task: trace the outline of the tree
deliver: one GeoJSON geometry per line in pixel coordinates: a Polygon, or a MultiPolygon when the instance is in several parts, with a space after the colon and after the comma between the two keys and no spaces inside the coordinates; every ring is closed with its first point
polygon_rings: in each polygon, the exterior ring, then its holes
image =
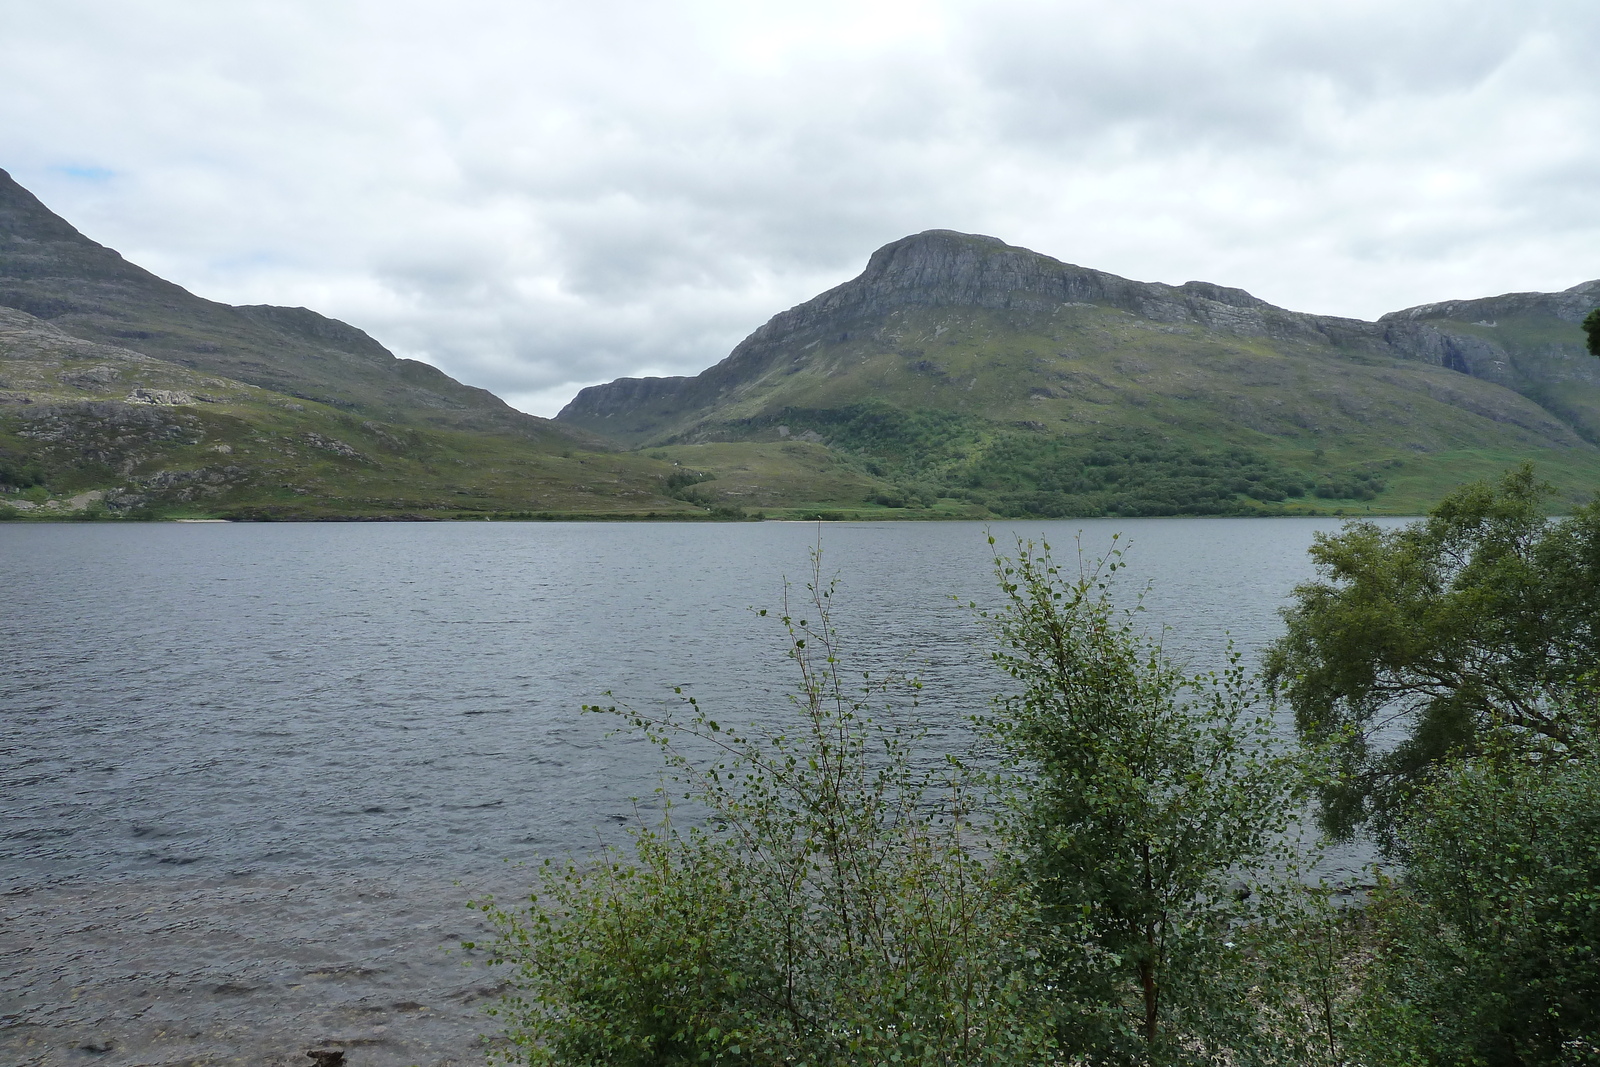
{"type": "Polygon", "coordinates": [[[1574,710],[1594,707],[1600,654],[1600,498],[1562,521],[1548,521],[1543,508],[1550,492],[1525,464],[1494,485],[1474,482],[1452,493],[1423,520],[1394,530],[1368,522],[1350,523],[1338,535],[1319,535],[1310,553],[1323,579],[1299,586],[1284,616],[1288,630],[1266,655],[1266,677],[1288,697],[1303,739],[1330,746],[1339,771],[1322,790],[1321,820],[1335,835],[1346,836],[1365,823],[1390,847],[1396,821],[1436,763],[1450,755],[1473,755],[1491,731],[1513,739],[1528,760],[1566,758],[1574,741],[1574,710]]]}
{"type": "Polygon", "coordinates": [[[1095,1064],[1249,1063],[1272,1059],[1267,1050],[1304,1034],[1260,1028],[1261,973],[1246,949],[1286,896],[1273,890],[1291,882],[1295,855],[1285,838],[1306,781],[1297,755],[1278,743],[1236,654],[1221,674],[1184,675],[1110,600],[1109,581],[1119,556],[1064,577],[1048,550],[1019,542],[1015,558],[997,557],[998,579],[1009,602],[990,616],[1000,644],[994,658],[1021,686],[1001,701],[990,725],[1016,774],[1001,786],[1010,803],[1005,825],[1011,863],[1038,901],[1051,938],[1041,941],[1064,1049],[1095,1064]]]}
{"type": "Polygon", "coordinates": [[[913,768],[908,738],[871,720],[869,704],[882,688],[848,689],[831,620],[832,588],[822,585],[815,562],[806,619],[782,613],[800,683],[789,721],[770,733],[745,734],[713,719],[689,697],[682,717],[608,708],[657,743],[673,781],[704,817],[699,826],[638,826],[627,849],[545,868],[540,888],[524,908],[478,901],[498,934],[488,948],[492,962],[515,966],[514,988],[498,1009],[511,1042],[508,1058],[531,1064],[636,1067],[698,1063],[849,1065],[859,1064],[1014,1065],[1056,1062],[1031,989],[1030,898],[995,877],[985,843],[971,825],[964,770],[952,762],[948,780],[931,782],[913,768]]]}
{"type": "Polygon", "coordinates": [[[1600,356],[1600,308],[1596,308],[1589,313],[1582,322],[1582,327],[1586,333],[1587,349],[1593,355],[1600,356]]]}
{"type": "Polygon", "coordinates": [[[941,780],[916,771],[909,739],[871,719],[882,687],[848,690],[830,617],[832,592],[814,571],[804,620],[782,613],[801,682],[785,723],[749,734],[714,720],[689,697],[679,715],[610,709],[655,742],[696,823],[635,826],[627,848],[545,868],[538,890],[524,906],[478,901],[496,931],[489,960],[516,968],[499,1010],[509,1041],[506,1058],[533,1065],[881,1064],[1105,1067],[1330,1063],[1338,1044],[1333,987],[1303,994],[1286,983],[1313,900],[1296,882],[1291,824],[1305,789],[1303,761],[1279,739],[1236,655],[1220,674],[1185,675],[1109,599],[1117,556],[1065,580],[1043,549],[1020,544],[1015,559],[996,558],[1005,605],[989,616],[1000,644],[994,658],[1019,684],[987,720],[1008,761],[995,775],[974,778],[955,760],[941,780]]]}
{"type": "Polygon", "coordinates": [[[1402,880],[1380,884],[1369,905],[1373,958],[1368,970],[1355,1059],[1376,1065],[1600,1065],[1600,763],[1589,757],[1530,767],[1515,751],[1443,765],[1423,789],[1423,802],[1401,820],[1398,837],[1406,867],[1402,880]]]}

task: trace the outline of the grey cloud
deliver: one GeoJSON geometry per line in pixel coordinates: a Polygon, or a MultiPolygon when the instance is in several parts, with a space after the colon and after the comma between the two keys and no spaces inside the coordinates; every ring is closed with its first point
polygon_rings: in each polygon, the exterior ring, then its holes
{"type": "Polygon", "coordinates": [[[1168,146],[1219,143],[1234,149],[1296,139],[1319,102],[1342,111],[1372,102],[1467,91],[1493,76],[1542,25],[1514,9],[1454,3],[1387,4],[1378,18],[1376,4],[1302,5],[1267,3],[1215,5],[1140,4],[1094,22],[1086,18],[1089,4],[1066,4],[1026,36],[1002,32],[1012,25],[1003,19],[975,25],[974,59],[999,99],[999,115],[1017,135],[1092,135],[1131,128],[1168,146]]]}

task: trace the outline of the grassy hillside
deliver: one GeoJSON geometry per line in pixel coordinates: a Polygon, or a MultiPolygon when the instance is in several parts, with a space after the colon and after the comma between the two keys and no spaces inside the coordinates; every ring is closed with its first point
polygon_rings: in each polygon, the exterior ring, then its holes
{"type": "Polygon", "coordinates": [[[1005,515],[1216,514],[1349,511],[1419,513],[1459,482],[1530,458],[1572,504],[1600,489],[1600,451],[1548,410],[1506,388],[1449,369],[1360,352],[1331,359],[1326,346],[1218,337],[1197,326],[1153,324],[1113,308],[1071,307],[1029,316],[981,310],[901,309],[878,329],[811,346],[804,360],[769,368],[711,412],[686,413],[664,435],[670,457],[719,477],[696,488],[703,499],[805,509],[823,505],[929,507],[1005,515]],[[801,437],[826,445],[863,481],[835,482],[837,494],[798,466],[786,469],[772,445],[801,437]]]}
{"type": "Polygon", "coordinates": [[[1494,321],[1456,321],[1444,318],[1425,320],[1457,337],[1469,337],[1506,352],[1510,357],[1506,384],[1571,426],[1578,435],[1591,444],[1600,445],[1600,376],[1596,376],[1594,357],[1582,354],[1580,335],[1572,322],[1532,310],[1509,315],[1497,315],[1494,321]]]}
{"type": "Polygon", "coordinates": [[[1069,434],[1105,429],[1195,433],[1243,443],[1251,433],[1322,445],[1380,434],[1422,451],[1496,440],[1515,446],[1566,448],[1583,444],[1577,433],[1537,405],[1497,385],[1440,367],[1358,353],[1330,353],[1325,347],[1214,335],[1200,326],[1151,323],[1114,308],[1065,306],[1053,313],[1005,313],[982,310],[902,309],[890,313],[882,323],[841,340],[810,345],[804,359],[766,369],[711,411],[687,412],[661,436],[700,438],[735,432],[740,422],[786,408],[839,408],[870,398],[908,410],[942,409],[1069,434]]]}
{"type": "MultiPolygon", "coordinates": [[[[1194,449],[1139,435],[1061,440],[994,426],[990,436],[976,438],[970,451],[960,448],[965,429],[952,436],[948,453],[908,451],[903,443],[930,443],[917,435],[874,442],[786,443],[755,441],[671,445],[646,450],[703,476],[686,492],[708,504],[754,509],[769,517],[907,518],[1221,514],[1226,515],[1418,515],[1463,481],[1493,477],[1527,459],[1524,451],[1463,448],[1434,454],[1421,463],[1404,451],[1346,453],[1262,448],[1194,449]]],[[[1558,487],[1557,511],[1588,500],[1596,490],[1593,465],[1553,451],[1537,466],[1538,474],[1558,487]]],[[[943,413],[910,412],[910,421],[943,413]]]]}
{"type": "Polygon", "coordinates": [[[519,436],[420,427],[371,420],[344,409],[195,371],[142,353],[77,339],[30,315],[0,307],[0,518],[118,517],[345,518],[478,518],[508,516],[704,517],[708,507],[674,497],[673,465],[648,457],[587,450],[558,435],[544,445],[519,436]]]}
{"type": "Polygon", "coordinates": [[[1411,308],[1372,323],[1294,313],[1218,285],[1141,283],[1060,262],[988,237],[933,230],[880,248],[862,275],[772,319],[719,364],[693,378],[628,380],[584,390],[555,422],[526,415],[419,362],[397,359],[363,331],[301,308],[226,305],[196,297],[85,237],[0,173],[0,514],[221,515],[264,518],[598,515],[914,517],[1421,512],[1459,482],[1532,459],[1569,507],[1600,489],[1600,362],[1583,351],[1576,322],[1600,296],[1600,282],[1555,294],[1524,294],[1411,308]]]}
{"type": "Polygon", "coordinates": [[[302,308],[234,307],[201,298],[138,267],[79,233],[0,171],[0,518],[100,517],[369,518],[478,518],[502,516],[707,517],[720,511],[680,498],[681,472],[670,463],[617,452],[615,445],[587,432],[515,411],[492,394],[455,381],[430,365],[396,358],[363,331],[302,308]]]}
{"type": "MultiPolygon", "coordinates": [[[[704,457],[703,470],[720,475],[748,462],[732,446],[800,439],[827,447],[891,489],[852,488],[851,503],[913,510],[964,507],[1000,515],[1223,514],[1318,510],[1422,511],[1460,480],[1531,460],[1560,488],[1565,507],[1600,488],[1600,361],[1585,351],[1578,322],[1600,299],[1600,281],[1552,294],[1530,293],[1409,308],[1374,322],[1305,314],[1275,307],[1240,290],[1196,281],[1177,286],[1131,281],[977,235],[929,230],[878,249],[861,275],[774,317],[714,366],[691,378],[627,379],[581,391],[557,419],[637,447],[729,445],[704,457]]],[[[806,482],[769,469],[773,485],[806,482]]],[[[727,483],[749,495],[748,474],[727,483]]],[[[715,495],[718,482],[706,481],[697,492],[715,495]]]]}

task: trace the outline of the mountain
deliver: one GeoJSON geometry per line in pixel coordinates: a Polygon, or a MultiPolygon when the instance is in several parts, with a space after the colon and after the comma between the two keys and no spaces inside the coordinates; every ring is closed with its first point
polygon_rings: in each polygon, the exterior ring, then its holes
{"type": "MultiPolygon", "coordinates": [[[[710,476],[697,490],[707,500],[742,458],[805,442],[853,458],[862,472],[893,482],[900,497],[940,508],[1005,514],[1204,513],[1342,507],[1415,511],[1459,480],[1530,458],[1574,500],[1595,490],[1600,474],[1600,360],[1586,353],[1579,320],[1600,301],[1600,280],[1554,294],[1529,293],[1408,308],[1372,322],[1288,311],[1234,288],[1199,281],[1176,286],[1139,282],[1067,263],[988,237],[937,229],[898,240],[874,253],[861,275],[769,320],[716,365],[693,377],[627,379],[584,389],[556,420],[699,467],[710,476]]],[[[731,499],[762,501],[752,478],[737,479],[731,499]]]]}
{"type": "Polygon", "coordinates": [[[197,297],[85,237],[0,170],[0,516],[182,515],[269,518],[481,517],[499,515],[705,515],[707,508],[673,496],[681,474],[671,463],[624,453],[589,432],[517,412],[485,390],[465,386],[425,363],[396,358],[362,330],[303,308],[234,307],[197,297]]]}
{"type": "Polygon", "coordinates": [[[123,259],[119,253],[86,238],[0,169],[0,304],[35,316],[81,339],[127,348],[204,373],[221,376],[372,417],[413,425],[515,433],[537,440],[581,441],[591,447],[605,447],[583,434],[511,408],[488,391],[463,385],[428,364],[396,357],[362,330],[306,309],[262,305],[235,307],[202,298],[123,259]]]}

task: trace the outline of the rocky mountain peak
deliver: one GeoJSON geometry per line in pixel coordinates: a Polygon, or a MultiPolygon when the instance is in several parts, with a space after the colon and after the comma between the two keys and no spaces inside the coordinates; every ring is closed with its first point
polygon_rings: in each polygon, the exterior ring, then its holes
{"type": "Polygon", "coordinates": [[[880,248],[871,255],[865,269],[854,282],[867,285],[903,286],[914,277],[930,274],[952,278],[981,269],[986,260],[995,255],[1013,252],[1037,255],[991,236],[964,233],[946,229],[932,229],[896,240],[880,248]]]}
{"type": "Polygon", "coordinates": [[[0,241],[73,241],[89,244],[94,244],[63,219],[52,212],[30,192],[15,181],[7,171],[0,169],[0,241]]]}
{"type": "Polygon", "coordinates": [[[989,236],[936,228],[899,239],[873,252],[862,274],[818,298],[835,308],[854,304],[1014,308],[1059,304],[1068,289],[1093,287],[1101,272],[1089,271],[989,236]]]}
{"type": "MultiPolygon", "coordinates": [[[[306,309],[257,305],[235,307],[200,297],[149,272],[82,234],[0,169],[0,306],[20,310],[82,340],[134,351],[194,371],[212,374],[391,421],[538,437],[574,438],[570,429],[514,410],[486,391],[463,385],[427,364],[397,358],[363,330],[306,309]]],[[[589,447],[604,447],[585,437],[589,447]]]]}
{"type": "Polygon", "coordinates": [[[1180,286],[1134,280],[1069,263],[989,236],[936,228],[903,238],[877,249],[859,276],[774,319],[769,325],[791,331],[800,323],[824,315],[833,318],[854,312],[875,315],[896,307],[955,307],[1013,311],[1052,311],[1065,304],[1088,303],[1114,307],[1152,321],[1198,324],[1247,335],[1317,332],[1307,316],[1295,315],[1239,289],[1202,281],[1189,281],[1180,286]]]}
{"type": "Polygon", "coordinates": [[[1273,308],[1274,306],[1241,288],[1229,287],[1210,282],[1190,280],[1177,287],[1177,291],[1217,303],[1238,308],[1273,308]]]}
{"type": "Polygon", "coordinates": [[[85,309],[97,303],[86,291],[99,287],[118,289],[132,286],[163,300],[189,296],[184,290],[126,261],[119,253],[86,237],[18,183],[6,171],[0,169],[0,305],[18,308],[50,321],[85,309]]]}

